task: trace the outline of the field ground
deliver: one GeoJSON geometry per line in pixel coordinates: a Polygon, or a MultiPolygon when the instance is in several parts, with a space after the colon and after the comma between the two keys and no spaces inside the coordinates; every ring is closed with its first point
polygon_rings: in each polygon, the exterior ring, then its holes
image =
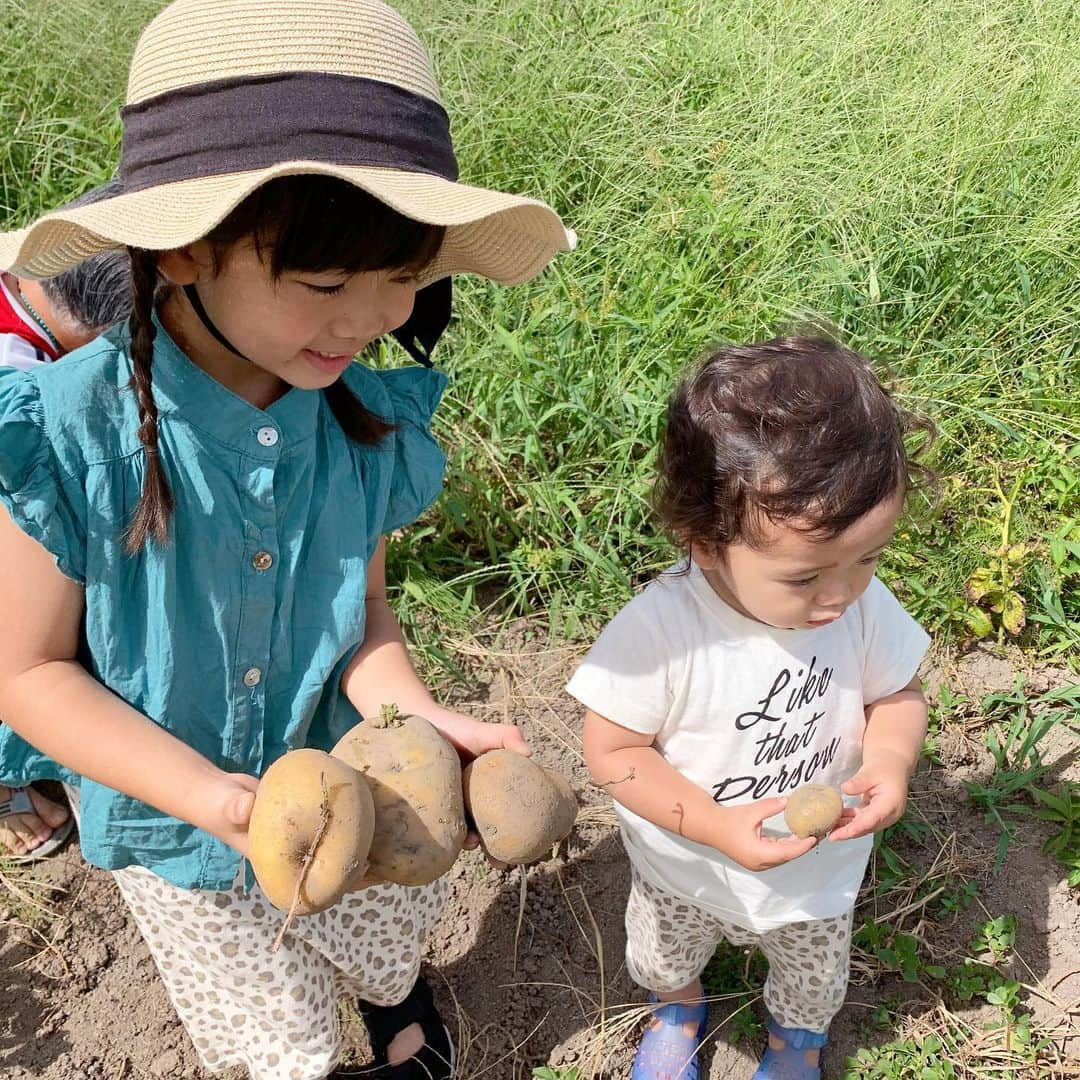
{"type": "MultiPolygon", "coordinates": [[[[1000,819],[1015,832],[998,873],[993,870],[1003,832],[973,802],[970,792],[1013,781],[1025,789],[1023,768],[1035,758],[997,763],[988,745],[1009,726],[1000,700],[1032,702],[1034,715],[1045,714],[1072,676],[1054,668],[1025,668],[1022,653],[979,648],[951,663],[942,659],[925,671],[938,703],[930,753],[916,779],[907,816],[878,853],[857,914],[877,928],[862,932],[849,1001],[833,1026],[825,1076],[938,1077],[1080,1077],[1080,901],[1041,846],[1054,832],[1015,811],[1031,800],[1019,789],[1000,819]],[[868,1061],[844,1074],[844,1061],[862,1049],[868,1061]],[[920,1071],[949,1058],[955,1073],[920,1071]]],[[[629,875],[606,796],[591,786],[581,763],[576,710],[559,689],[579,649],[531,642],[518,624],[484,649],[458,642],[455,651],[468,675],[457,691],[460,706],[490,719],[510,718],[522,726],[541,759],[572,776],[583,808],[577,829],[558,858],[528,871],[522,907],[522,871],[495,872],[470,854],[455,868],[450,904],[428,945],[429,974],[462,1049],[461,1079],[519,1080],[546,1066],[557,1080],[627,1077],[643,999],[624,970],[622,916],[629,875]]],[[[73,847],[16,878],[23,896],[10,892],[0,927],[0,1074],[11,1080],[85,1080],[153,1077],[203,1080],[192,1047],[174,1015],[152,963],[107,874],[86,866],[73,847]]],[[[707,1077],[748,1077],[761,1047],[760,960],[722,949],[706,980],[714,1001],[707,1077]]],[[[1041,786],[1078,778],[1077,728],[1058,722],[1038,747],[1041,786]]],[[[366,1055],[359,1024],[345,1007],[348,1060],[362,1070],[366,1055]]]]}
{"type": "MultiPolygon", "coordinates": [[[[580,246],[532,283],[511,290],[468,278],[455,284],[455,318],[437,360],[454,378],[435,425],[450,454],[447,491],[423,522],[390,545],[388,568],[398,610],[426,670],[443,671],[464,708],[520,722],[544,759],[574,773],[586,810],[563,859],[530,871],[523,909],[520,872],[496,874],[469,857],[456,869],[451,907],[429,947],[435,985],[461,1027],[465,1077],[623,1080],[640,999],[622,971],[621,909],[628,875],[603,797],[587,784],[561,677],[584,642],[673,554],[648,519],[648,493],[662,407],[678,372],[714,342],[757,340],[810,315],[895,373],[897,399],[939,428],[926,462],[942,477],[938,502],[917,493],[880,574],[935,639],[941,677],[927,753],[906,818],[883,838],[862,907],[854,985],[826,1056],[826,1072],[855,1078],[961,1080],[1080,1076],[1080,776],[1075,758],[1080,691],[1070,691],[1080,650],[1080,184],[1080,51],[1076,0],[829,0],[657,0],[647,5],[626,0],[398,0],[433,54],[466,180],[548,199],[580,234],[580,246]],[[532,639],[512,620],[540,612],[545,626],[532,639]],[[486,619],[506,629],[480,635],[486,619]]],[[[7,1080],[200,1076],[194,1057],[110,881],[69,850],[25,874],[0,865],[0,1074],[7,1080]]],[[[118,110],[136,32],[165,0],[0,0],[0,226],[15,228],[111,176],[120,153],[118,110]]],[[[710,1058],[711,1077],[745,1076],[763,1041],[756,959],[721,951],[707,978],[721,1030],[710,1058]]],[[[350,1052],[362,1063],[355,1020],[348,1027],[350,1052]]]]}

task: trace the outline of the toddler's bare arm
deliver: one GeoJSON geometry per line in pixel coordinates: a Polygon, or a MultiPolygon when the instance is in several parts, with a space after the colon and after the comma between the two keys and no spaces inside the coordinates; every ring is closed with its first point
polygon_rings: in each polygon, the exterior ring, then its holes
{"type": "Polygon", "coordinates": [[[719,807],[706,791],[675,770],[656,750],[652,736],[635,732],[587,709],[584,728],[584,752],[586,764],[595,781],[631,812],[690,840],[716,848],[750,870],[760,871],[800,856],[814,846],[816,840],[793,837],[774,839],[761,836],[761,822],[784,809],[785,799],[773,798],[733,807],[719,807]]]}
{"type": "Polygon", "coordinates": [[[909,776],[914,772],[920,756],[927,729],[928,712],[919,677],[915,676],[905,688],[868,705],[866,709],[867,726],[863,742],[863,765],[879,758],[892,758],[905,767],[909,776]]]}
{"type": "Polygon", "coordinates": [[[840,826],[830,834],[830,841],[837,842],[857,838],[887,828],[903,815],[906,805],[909,780],[918,762],[927,728],[927,706],[922,693],[920,679],[916,676],[905,688],[866,707],[867,722],[862,749],[863,762],[858,772],[841,787],[847,795],[862,795],[861,805],[854,810],[846,810],[840,826]]]}

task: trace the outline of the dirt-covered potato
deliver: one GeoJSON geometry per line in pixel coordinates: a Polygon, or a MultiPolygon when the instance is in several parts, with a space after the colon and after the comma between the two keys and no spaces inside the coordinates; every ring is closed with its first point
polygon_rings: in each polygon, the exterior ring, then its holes
{"type": "Polygon", "coordinates": [[[807,784],[798,788],[789,796],[784,812],[785,821],[794,834],[802,838],[814,836],[820,839],[825,837],[837,823],[843,811],[843,801],[839,789],[819,784],[807,784]]]}
{"type": "Polygon", "coordinates": [[[466,836],[460,760],[456,751],[428,721],[420,716],[399,715],[395,709],[387,709],[382,716],[364,721],[352,728],[333,749],[333,755],[361,773],[368,782],[375,804],[375,828],[369,858],[368,878],[408,885],[426,885],[450,870],[460,853],[466,836]]]}
{"type": "Polygon", "coordinates": [[[298,895],[295,914],[312,914],[328,908],[340,899],[352,879],[364,870],[373,835],[375,812],[371,791],[362,776],[342,762],[316,749],[300,749],[286,754],[271,765],[259,783],[249,825],[249,858],[259,884],[270,902],[281,911],[290,911],[305,861],[317,837],[319,838],[298,895]]]}
{"type": "Polygon", "coordinates": [[[578,808],[576,799],[567,781],[558,773],[543,768],[530,759],[509,750],[494,750],[479,756],[465,768],[463,778],[466,812],[474,823],[485,851],[493,858],[510,864],[527,864],[550,856],[553,846],[568,835],[575,822],[578,808]]]}

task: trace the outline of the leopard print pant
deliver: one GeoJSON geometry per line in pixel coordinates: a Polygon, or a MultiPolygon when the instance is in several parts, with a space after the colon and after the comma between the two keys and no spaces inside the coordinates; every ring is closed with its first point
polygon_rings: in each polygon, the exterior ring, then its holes
{"type": "Polygon", "coordinates": [[[153,956],[173,1004],[208,1072],[218,1072],[234,1065],[245,1065],[254,1080],[318,1080],[333,1069],[341,1052],[337,1005],[342,996],[355,996],[378,1005],[396,1004],[405,998],[418,976],[423,942],[444,907],[448,887],[443,878],[424,888],[385,884],[348,895],[327,911],[295,919],[278,952],[270,951],[284,916],[270,905],[257,886],[245,894],[240,885],[227,892],[202,892],[177,888],[143,868],[132,867],[113,875],[153,956]]]}
{"type": "MultiPolygon", "coordinates": [[[[239,884],[226,893],[180,889],[140,866],[112,872],[114,878],[151,952],[170,998],[207,1072],[216,1073],[237,1065],[246,1067],[253,1080],[321,1080],[335,1067],[341,1050],[337,1006],[340,997],[358,997],[379,1006],[402,1002],[418,977],[424,941],[445,907],[449,889],[445,877],[421,888],[386,884],[351,893],[327,911],[295,919],[276,954],[270,950],[285,917],[270,905],[256,884],[248,893],[239,884]]],[[[78,823],[81,813],[79,789],[64,785],[78,823]]]]}
{"type": "Polygon", "coordinates": [[[769,971],[764,990],[764,1000],[771,1015],[783,1026],[824,1032],[843,1003],[848,982],[852,916],[851,911],[827,920],[794,923],[760,934],[719,918],[706,910],[645,880],[635,868],[626,914],[627,949],[626,960],[629,973],[638,984],[653,991],[668,993],[687,985],[701,974],[722,938],[737,946],[758,946],[769,961],[769,971]]]}

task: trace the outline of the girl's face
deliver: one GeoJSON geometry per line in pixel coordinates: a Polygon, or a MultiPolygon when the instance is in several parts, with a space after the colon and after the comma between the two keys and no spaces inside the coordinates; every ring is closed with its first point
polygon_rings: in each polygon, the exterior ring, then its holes
{"type": "Polygon", "coordinates": [[[181,290],[175,288],[161,311],[167,329],[193,360],[233,391],[262,407],[289,388],[322,389],[336,381],[356,355],[372,342],[402,325],[411,313],[418,284],[411,270],[366,271],[350,274],[343,271],[286,271],[276,282],[249,241],[233,245],[216,271],[209,247],[201,241],[187,248],[164,254],[159,263],[162,273],[176,285],[195,284],[209,318],[247,361],[229,351],[208,333],[181,290]]]}
{"type": "Polygon", "coordinates": [[[903,506],[902,491],[878,504],[835,538],[823,541],[786,524],[765,523],[764,543],[757,549],[737,541],[714,553],[698,543],[691,544],[691,555],[718,596],[746,617],[776,628],[815,629],[835,620],[862,594],[872,580],[879,557],[890,541],[903,506]]]}

